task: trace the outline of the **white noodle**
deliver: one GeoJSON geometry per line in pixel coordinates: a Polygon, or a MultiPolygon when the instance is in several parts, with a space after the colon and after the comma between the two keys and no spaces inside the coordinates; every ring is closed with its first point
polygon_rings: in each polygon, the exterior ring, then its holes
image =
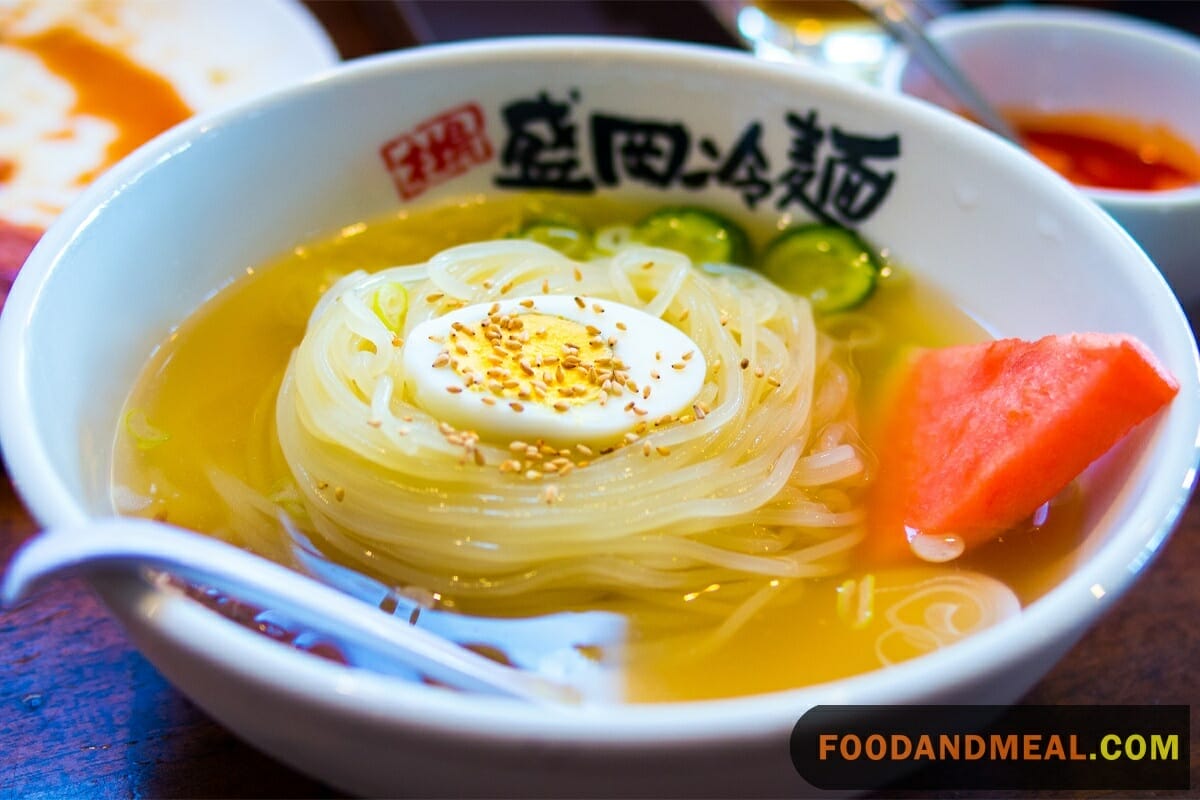
{"type": "Polygon", "coordinates": [[[534,242],[507,240],[460,246],[442,252],[425,264],[351,276],[337,283],[318,305],[282,382],[276,409],[279,442],[308,509],[306,533],[339,558],[394,582],[462,598],[481,598],[515,611],[536,607],[535,593],[549,589],[578,599],[614,593],[637,597],[656,592],[684,593],[721,582],[724,602],[737,604],[745,615],[776,593],[762,591],[766,579],[832,575],[861,537],[862,509],[824,502],[825,485],[860,480],[864,465],[848,413],[851,382],[831,358],[835,350],[818,334],[808,304],[748,270],[722,264],[697,268],[679,253],[627,243],[620,229],[611,229],[602,243],[613,255],[581,264],[534,242]],[[691,337],[711,368],[697,401],[705,410],[693,421],[651,426],[635,445],[596,455],[587,466],[537,482],[497,467],[509,457],[508,442],[478,441],[470,453],[448,441],[437,420],[409,401],[394,333],[370,309],[370,297],[384,283],[401,283],[410,297],[401,339],[423,321],[445,312],[445,300],[470,304],[550,290],[614,300],[662,317],[691,337]],[[814,436],[814,414],[821,419],[823,437],[814,436]],[[643,456],[643,445],[662,450],[652,458],[643,456]]]}

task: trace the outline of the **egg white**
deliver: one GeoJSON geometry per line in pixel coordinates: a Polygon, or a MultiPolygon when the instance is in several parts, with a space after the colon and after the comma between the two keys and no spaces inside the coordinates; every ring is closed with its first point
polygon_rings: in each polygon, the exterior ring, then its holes
{"type": "MultiPolygon", "coordinates": [[[[406,389],[413,402],[437,419],[494,440],[544,441],[548,443],[602,445],[616,442],[643,421],[651,423],[689,408],[702,388],[708,368],[703,355],[690,337],[665,321],[622,303],[589,297],[539,295],[465,307],[424,322],[409,331],[402,355],[406,389]],[[603,341],[613,360],[624,365],[625,386],[612,386],[603,402],[597,397],[584,402],[564,402],[553,391],[541,398],[521,399],[496,394],[483,384],[464,385],[464,377],[445,361],[453,355],[451,338],[455,324],[476,328],[485,318],[528,318],[533,314],[556,318],[600,331],[592,337],[603,341]]],[[[534,366],[538,374],[555,371],[534,366]]]]}

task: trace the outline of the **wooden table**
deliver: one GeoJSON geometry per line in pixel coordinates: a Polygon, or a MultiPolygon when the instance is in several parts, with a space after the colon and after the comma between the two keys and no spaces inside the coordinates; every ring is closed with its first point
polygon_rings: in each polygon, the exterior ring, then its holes
{"type": "MultiPolygon", "coordinates": [[[[0,798],[114,797],[333,797],[336,792],[255,751],[218,726],[169,685],[133,647],[93,594],[80,582],[68,580],[42,593],[34,603],[0,616],[0,798]]],[[[1194,715],[1200,696],[1196,665],[1200,660],[1200,501],[1188,506],[1178,530],[1135,587],[1024,700],[1040,704],[1191,704],[1194,715]]],[[[391,3],[320,2],[312,6],[348,58],[446,34],[456,19],[443,4],[409,3],[400,17],[391,3]]],[[[723,35],[709,20],[694,17],[682,34],[677,27],[683,3],[659,4],[579,4],[574,17],[561,9],[541,24],[577,30],[608,30],[718,42],[723,35]]],[[[6,478],[0,479],[0,564],[37,528],[6,478]]],[[[1193,722],[1191,775],[1193,786],[1200,791],[1200,746],[1193,722]]],[[[503,29],[509,13],[490,23],[476,19],[464,35],[503,29]]],[[[1200,4],[1171,3],[1166,12],[1177,15],[1185,5],[1196,16],[1183,19],[1200,24],[1200,4]]],[[[1182,796],[1187,793],[1149,793],[1153,796],[1182,796]]],[[[1073,794],[1045,793],[1056,798],[1073,794]]]]}

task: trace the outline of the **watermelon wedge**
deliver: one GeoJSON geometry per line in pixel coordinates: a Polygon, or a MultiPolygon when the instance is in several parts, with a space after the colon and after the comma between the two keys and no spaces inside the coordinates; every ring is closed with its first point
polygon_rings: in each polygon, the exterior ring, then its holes
{"type": "Polygon", "coordinates": [[[1011,339],[925,351],[915,357],[897,389],[879,443],[880,468],[869,510],[868,552],[877,559],[913,558],[910,542],[918,533],[933,537],[959,537],[967,549],[994,537],[1029,517],[1136,426],[1169,402],[1178,393],[1179,384],[1140,341],[1127,335],[1084,333],[1050,336],[1034,341],[1011,339]]]}

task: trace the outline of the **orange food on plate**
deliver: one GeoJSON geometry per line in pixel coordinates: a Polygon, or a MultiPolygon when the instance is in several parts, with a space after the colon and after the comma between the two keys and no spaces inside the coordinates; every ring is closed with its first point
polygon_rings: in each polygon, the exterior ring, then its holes
{"type": "Polygon", "coordinates": [[[96,42],[70,28],[59,27],[28,37],[7,42],[37,56],[50,71],[69,83],[76,93],[74,114],[94,116],[111,122],[117,128],[117,137],[108,145],[104,167],[110,165],[158,134],[189,117],[193,112],[166,79],[136,64],[119,51],[96,42]]]}
{"type": "Polygon", "coordinates": [[[1032,515],[1136,426],[1171,401],[1180,386],[1142,343],[1126,335],[1085,333],[1045,337],[1033,342],[1011,339],[925,351],[917,356],[900,382],[881,437],[879,477],[870,509],[872,536],[867,547],[877,558],[888,560],[916,555],[931,561],[950,560],[966,549],[987,541],[1032,515]]]}
{"type": "MultiPolygon", "coordinates": [[[[90,163],[86,158],[76,168],[47,169],[44,157],[38,165],[21,152],[0,154],[0,184],[15,192],[28,191],[29,184],[58,191],[61,198],[87,184],[108,167],[156,135],[189,117],[193,113],[168,80],[138,65],[119,50],[95,41],[71,27],[55,27],[26,37],[0,37],[0,44],[34,55],[50,73],[67,84],[74,93],[74,101],[61,129],[43,133],[40,142],[72,140],[76,133],[69,120],[87,117],[110,124],[113,132],[107,144],[97,147],[90,163]],[[25,187],[15,189],[24,180],[25,187]]],[[[29,221],[24,212],[40,221],[59,210],[57,203],[49,208],[37,202],[27,209],[10,203],[7,210],[14,215],[7,220],[0,216],[0,303],[1,307],[14,278],[41,234],[40,228],[16,223],[29,221]]]]}

